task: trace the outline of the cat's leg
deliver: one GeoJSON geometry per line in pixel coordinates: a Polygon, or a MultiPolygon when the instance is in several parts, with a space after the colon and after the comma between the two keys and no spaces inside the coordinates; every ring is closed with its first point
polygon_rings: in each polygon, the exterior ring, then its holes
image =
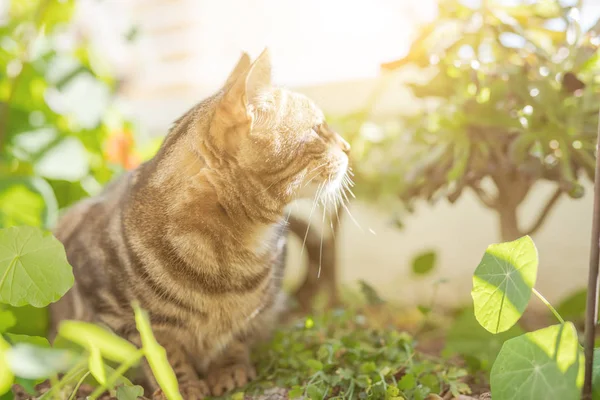
{"type": "Polygon", "coordinates": [[[206,373],[206,380],[213,396],[220,396],[236,388],[244,386],[256,377],[256,371],[250,360],[250,353],[248,345],[240,340],[237,339],[228,345],[222,354],[213,362],[209,366],[206,373]]]}
{"type": "MultiPolygon", "coordinates": [[[[179,385],[179,390],[182,396],[186,400],[201,400],[210,395],[209,389],[205,381],[200,379],[183,346],[179,344],[180,342],[166,332],[162,332],[158,330],[154,332],[156,339],[165,349],[169,363],[173,369],[179,385]]],[[[150,388],[154,393],[151,397],[155,400],[166,400],[166,397],[156,381],[148,363],[144,360],[142,365],[146,379],[150,388]]],[[[138,334],[134,338],[129,338],[134,344],[142,345],[138,334]]]]}

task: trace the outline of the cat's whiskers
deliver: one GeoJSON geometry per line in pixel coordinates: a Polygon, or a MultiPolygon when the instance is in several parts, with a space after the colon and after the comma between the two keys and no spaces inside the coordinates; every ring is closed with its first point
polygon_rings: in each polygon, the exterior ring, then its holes
{"type": "Polygon", "coordinates": [[[317,279],[319,279],[321,274],[322,266],[322,260],[323,244],[323,240],[325,228],[325,217],[327,210],[327,203],[325,203],[323,210],[322,228],[321,231],[320,249],[319,260],[319,266],[318,270],[317,279]]]}
{"type": "MultiPolygon", "coordinates": [[[[314,168],[306,174],[307,176],[311,174],[313,172],[327,165],[327,163],[324,163],[314,168]]],[[[310,178],[308,182],[307,182],[301,187],[303,188],[307,186],[317,177],[318,177],[318,174],[316,174],[311,178],[310,178]]]]}
{"type": "Polygon", "coordinates": [[[301,250],[301,257],[303,254],[306,242],[310,228],[312,220],[312,216],[315,208],[319,200],[321,192],[325,186],[325,182],[324,182],[320,184],[319,185],[315,195],[313,203],[308,219],[308,223],[306,232],[304,238],[301,250]]]}

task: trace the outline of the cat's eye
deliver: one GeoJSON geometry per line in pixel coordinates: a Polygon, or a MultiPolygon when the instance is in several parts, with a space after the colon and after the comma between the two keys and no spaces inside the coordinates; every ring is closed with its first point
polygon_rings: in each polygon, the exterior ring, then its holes
{"type": "Polygon", "coordinates": [[[310,130],[310,134],[312,135],[316,135],[317,137],[321,137],[321,129],[320,125],[321,124],[313,126],[310,130]]]}

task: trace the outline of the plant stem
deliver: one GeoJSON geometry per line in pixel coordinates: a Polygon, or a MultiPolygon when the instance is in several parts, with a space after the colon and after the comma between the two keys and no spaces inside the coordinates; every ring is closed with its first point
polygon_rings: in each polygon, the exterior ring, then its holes
{"type": "Polygon", "coordinates": [[[129,369],[138,362],[140,358],[144,355],[143,349],[139,349],[136,353],[134,357],[122,363],[115,371],[106,381],[106,384],[98,387],[87,399],[90,400],[94,400],[96,399],[109,388],[113,387],[117,380],[129,369]]]}
{"type": "MultiPolygon", "coordinates": [[[[55,375],[50,378],[51,384],[52,386],[56,386],[58,382],[57,376],[55,375]]],[[[60,400],[60,397],[58,392],[57,391],[54,395],[55,400],[60,400]]]]}
{"type": "Polygon", "coordinates": [[[566,322],[565,321],[560,315],[554,307],[546,300],[544,296],[539,293],[535,288],[532,288],[533,293],[545,304],[559,321],[562,325],[566,322]]]}
{"type": "Polygon", "coordinates": [[[83,372],[82,368],[87,364],[87,360],[83,360],[70,369],[63,377],[62,379],[55,383],[53,383],[51,389],[42,395],[39,400],[48,399],[63,387],[70,382],[73,377],[78,375],[79,373],[83,372]]]}
{"type": "Polygon", "coordinates": [[[73,390],[69,398],[69,400],[75,400],[76,398],[77,393],[81,385],[85,379],[90,373],[90,371],[87,371],[80,379],[73,390]]]}
{"type": "Polygon", "coordinates": [[[600,147],[600,120],[599,118],[598,131],[598,140],[596,148],[596,160],[594,190],[594,201],[592,223],[591,245],[590,254],[587,297],[585,327],[584,349],[585,357],[585,368],[584,383],[582,391],[582,399],[587,400],[592,400],[592,377],[593,359],[595,335],[595,328],[597,317],[598,283],[600,251],[600,160],[598,156],[598,150],[600,147]]]}

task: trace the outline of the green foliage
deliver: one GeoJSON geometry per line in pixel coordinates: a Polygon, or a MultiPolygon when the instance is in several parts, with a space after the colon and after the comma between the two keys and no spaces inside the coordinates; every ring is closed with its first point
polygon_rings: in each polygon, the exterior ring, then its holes
{"type": "Polygon", "coordinates": [[[10,369],[7,358],[7,352],[10,348],[9,344],[0,334],[0,395],[1,395],[9,391],[13,383],[14,379],[14,375],[10,369]]]}
{"type": "Polygon", "coordinates": [[[124,362],[129,360],[136,356],[137,348],[129,342],[123,339],[109,331],[99,326],[81,321],[63,321],[59,327],[58,332],[61,337],[79,345],[91,352],[98,350],[104,357],[116,362],[124,362]]]}
{"type": "Polygon", "coordinates": [[[10,370],[17,376],[24,379],[43,380],[53,377],[59,373],[66,372],[75,365],[78,359],[77,355],[67,350],[50,348],[46,343],[42,346],[25,342],[14,343],[6,355],[10,370]]]}
{"type": "Polygon", "coordinates": [[[322,399],[324,395],[332,399],[364,398],[369,399],[425,399],[430,393],[439,394],[451,392],[455,395],[469,392],[468,386],[464,383],[465,371],[439,359],[432,359],[416,352],[414,339],[407,334],[399,332],[392,327],[382,330],[373,328],[365,315],[349,310],[338,310],[303,319],[277,332],[272,342],[261,347],[255,354],[259,375],[258,380],[245,389],[245,394],[259,393],[271,385],[291,388],[290,398],[306,396],[310,399],[322,399]]]}
{"type": "Polygon", "coordinates": [[[583,321],[585,313],[587,298],[587,289],[580,289],[561,301],[561,302],[556,308],[557,312],[566,320],[577,321],[583,321]]]}
{"type": "Polygon", "coordinates": [[[600,398],[600,348],[594,348],[594,358],[592,375],[593,379],[593,399],[600,398]]]}
{"type": "Polygon", "coordinates": [[[389,205],[399,216],[405,211],[412,212],[416,201],[424,199],[432,203],[444,198],[453,203],[471,189],[484,206],[509,217],[500,220],[504,241],[511,240],[538,230],[562,194],[577,198],[583,195],[582,179],[586,176],[593,180],[594,170],[596,129],[600,104],[600,52],[597,39],[598,28],[585,32],[579,23],[579,3],[563,7],[560,0],[528,1],[506,2],[443,0],[438,2],[438,17],[429,24],[422,26],[405,57],[382,66],[383,70],[400,70],[403,76],[414,76],[416,80],[406,83],[414,97],[411,101],[422,108],[414,115],[401,115],[394,121],[383,115],[372,115],[372,110],[384,91],[390,90],[388,75],[383,75],[381,85],[362,110],[330,120],[351,142],[357,198],[389,205]],[[555,183],[556,193],[548,199],[548,206],[528,228],[512,220],[515,210],[527,197],[532,187],[541,179],[555,183]]]}
{"type": "Polygon", "coordinates": [[[512,242],[490,245],[474,273],[472,295],[475,308],[475,315],[480,324],[491,333],[503,332],[511,328],[519,319],[525,310],[531,296],[532,289],[536,281],[538,261],[537,250],[530,237],[526,236],[512,242]]]}
{"type": "Polygon", "coordinates": [[[7,310],[0,310],[0,333],[6,332],[8,329],[13,327],[16,323],[16,319],[14,315],[11,311],[7,310]]]}
{"type": "Polygon", "coordinates": [[[504,342],[509,339],[516,337],[524,333],[522,329],[517,325],[514,326],[507,331],[496,334],[492,334],[482,327],[477,321],[475,317],[473,308],[468,308],[460,313],[460,314],[452,323],[447,334],[445,343],[444,354],[450,355],[457,354],[462,356],[467,363],[471,371],[484,371],[489,372],[504,342]]]}
{"type": "Polygon", "coordinates": [[[582,384],[583,362],[583,352],[580,348],[577,338],[577,333],[572,323],[550,326],[509,340],[505,343],[491,371],[491,385],[493,398],[500,400],[510,400],[522,397],[524,393],[530,393],[536,398],[558,398],[566,400],[572,399],[576,400],[580,398],[580,388],[582,384]]]}
{"type": "Polygon", "coordinates": [[[0,304],[0,309],[4,308],[15,316],[16,321],[15,325],[8,329],[8,332],[25,335],[36,336],[46,336],[49,322],[49,316],[47,310],[27,305],[20,307],[14,307],[0,304]]]}
{"type": "Polygon", "coordinates": [[[454,0],[447,0],[439,2],[439,19],[423,29],[406,57],[393,67],[412,64],[429,69],[431,78],[425,83],[410,84],[414,94],[419,99],[436,98],[439,102],[435,108],[413,120],[413,144],[421,150],[414,154],[415,163],[406,182],[409,188],[404,194],[407,199],[416,196],[430,198],[441,191],[453,202],[465,187],[480,189],[479,183],[486,176],[491,177],[501,190],[506,190],[502,177],[517,173],[531,184],[539,179],[551,180],[572,197],[580,197],[583,190],[578,179],[582,171],[593,179],[595,136],[599,103],[600,82],[596,79],[600,66],[597,62],[598,48],[593,32],[582,32],[578,19],[571,16],[572,7],[564,7],[556,0],[544,1],[547,12],[541,14],[536,3],[508,7],[499,3],[481,2],[480,7],[472,8],[454,0]],[[552,25],[559,18],[562,23],[552,25]]]}
{"type": "Polygon", "coordinates": [[[412,270],[414,274],[419,275],[425,275],[431,272],[435,267],[437,255],[434,251],[428,251],[418,255],[413,259],[412,266],[412,270]]]}
{"type": "Polygon", "coordinates": [[[44,233],[38,229],[27,226],[9,228],[0,230],[0,301],[15,306],[31,305],[37,307],[43,307],[59,299],[75,283],[71,267],[68,263],[63,245],[52,235],[44,233]]]}
{"type": "Polygon", "coordinates": [[[165,349],[157,342],[152,332],[148,316],[144,310],[140,309],[138,305],[134,305],[136,327],[140,333],[145,355],[158,383],[166,397],[170,400],[181,400],[182,398],[179,392],[178,382],[174,373],[168,361],[165,349]]]}
{"type": "Polygon", "coordinates": [[[504,332],[518,321],[526,307],[532,292],[546,305],[562,324],[556,325],[520,335],[505,341],[489,373],[493,399],[536,398],[578,399],[583,381],[583,352],[579,343],[576,328],[571,322],[564,322],[562,317],[543,296],[533,288],[537,274],[538,256],[534,243],[529,237],[525,236],[515,241],[489,246],[480,264],[475,271],[473,282],[473,297],[475,305],[475,314],[479,323],[490,332],[495,333],[504,332]]]}
{"type": "MultiPolygon", "coordinates": [[[[35,396],[35,385],[48,378],[56,382],[41,398],[61,397],[66,399],[70,390],[75,391],[90,373],[94,377],[97,388],[88,398],[92,400],[98,398],[104,391],[120,389],[120,396],[124,398],[139,395],[139,387],[135,387],[122,375],[146,355],[154,371],[160,374],[157,380],[163,385],[171,399],[178,399],[177,382],[167,361],[164,351],[153,338],[147,318],[140,309],[136,307],[136,321],[142,337],[143,349],[139,350],[131,343],[99,326],[81,321],[63,321],[58,329],[59,338],[78,346],[66,348],[51,347],[45,338],[34,336],[20,335],[6,332],[16,327],[15,310],[22,315],[28,315],[28,311],[21,308],[0,308],[0,395],[5,394],[14,382],[18,383],[35,396]],[[105,359],[120,363],[116,371],[106,364],[105,359]],[[61,380],[56,379],[59,374],[64,374],[61,380]]],[[[44,306],[62,296],[73,284],[72,268],[67,262],[63,246],[57,239],[37,228],[24,226],[0,230],[0,248],[3,260],[0,264],[0,302],[21,305],[44,306]]]]}
{"type": "Polygon", "coordinates": [[[116,391],[117,400],[135,400],[143,395],[144,391],[142,387],[135,385],[137,386],[119,386],[116,391]]]}
{"type": "Polygon", "coordinates": [[[0,68],[7,73],[0,74],[0,228],[19,225],[26,225],[48,229],[54,226],[60,209],[94,193],[116,173],[134,165],[128,154],[133,152],[131,133],[132,125],[119,114],[114,97],[118,83],[107,70],[106,63],[85,34],[75,33],[69,23],[76,3],[72,0],[65,1],[31,0],[10,0],[9,18],[0,29],[0,68]],[[81,85],[85,85],[96,101],[78,101],[73,97],[81,85]],[[73,40],[70,46],[61,45],[63,36],[68,36],[73,40]]]}

